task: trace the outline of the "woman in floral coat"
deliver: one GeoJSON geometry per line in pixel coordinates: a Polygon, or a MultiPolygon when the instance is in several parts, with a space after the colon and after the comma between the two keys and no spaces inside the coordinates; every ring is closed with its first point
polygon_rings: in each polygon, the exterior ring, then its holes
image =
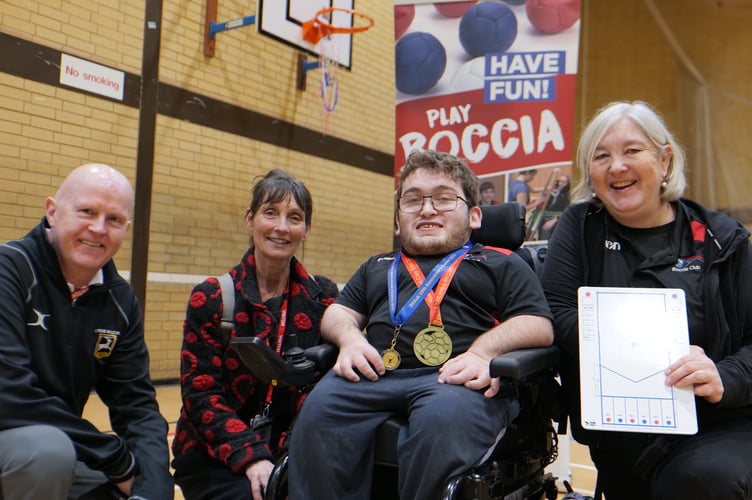
{"type": "MultiPolygon", "coordinates": [[[[181,357],[181,377],[182,407],[173,444],[175,479],[187,500],[262,499],[274,460],[284,448],[288,430],[306,395],[299,387],[273,388],[256,379],[232,349],[220,329],[223,307],[221,289],[217,278],[208,278],[193,289],[187,309],[181,357]],[[253,429],[251,421],[263,415],[270,417],[271,425],[253,429]]],[[[235,292],[234,325],[230,337],[259,337],[278,353],[285,352],[291,345],[290,338],[295,335],[298,347],[305,348],[320,343],[319,326],[323,312],[338,294],[336,284],[324,277],[310,275],[294,255],[309,234],[312,210],[311,195],[302,182],[280,170],[272,170],[254,185],[251,204],[244,217],[251,239],[251,246],[238,265],[230,270],[235,292]]]]}

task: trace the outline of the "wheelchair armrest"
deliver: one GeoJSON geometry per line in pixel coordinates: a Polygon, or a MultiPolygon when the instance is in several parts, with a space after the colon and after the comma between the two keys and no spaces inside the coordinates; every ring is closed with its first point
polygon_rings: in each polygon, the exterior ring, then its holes
{"type": "Polygon", "coordinates": [[[490,363],[490,375],[493,377],[500,377],[509,378],[515,380],[521,380],[533,374],[556,367],[559,361],[559,349],[555,346],[547,347],[518,349],[493,358],[490,363]]]}
{"type": "Polygon", "coordinates": [[[284,358],[280,356],[261,339],[254,337],[237,337],[230,340],[230,347],[237,353],[241,360],[258,379],[267,384],[273,383],[279,386],[303,386],[315,382],[315,366],[313,362],[306,358],[302,349],[294,348],[287,351],[284,358]]]}
{"type": "Polygon", "coordinates": [[[310,347],[304,350],[304,356],[315,363],[316,368],[321,371],[327,371],[332,368],[336,361],[338,354],[338,348],[332,344],[324,343],[326,344],[321,344],[310,347]]]}

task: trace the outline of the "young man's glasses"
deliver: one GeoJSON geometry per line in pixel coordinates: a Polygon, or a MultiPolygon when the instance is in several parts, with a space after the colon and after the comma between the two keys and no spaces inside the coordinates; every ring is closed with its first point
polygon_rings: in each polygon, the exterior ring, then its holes
{"type": "Polygon", "coordinates": [[[399,200],[399,209],[404,213],[416,213],[421,211],[423,207],[425,199],[429,199],[434,209],[439,212],[451,211],[456,210],[459,199],[469,205],[469,201],[451,192],[447,192],[430,195],[405,194],[399,200]]]}

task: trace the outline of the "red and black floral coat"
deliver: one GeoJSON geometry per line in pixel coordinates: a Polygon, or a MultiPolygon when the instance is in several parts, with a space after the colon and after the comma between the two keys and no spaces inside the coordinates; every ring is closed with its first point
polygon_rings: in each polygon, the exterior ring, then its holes
{"type": "MultiPolygon", "coordinates": [[[[262,459],[272,459],[278,444],[268,442],[249,427],[249,421],[264,407],[268,386],[257,381],[224,339],[219,329],[222,313],[221,289],[216,278],[212,277],[199,284],[193,289],[187,309],[181,353],[181,377],[182,406],[172,446],[175,460],[191,450],[199,451],[222,462],[233,471],[240,473],[252,462],[262,459]]],[[[336,284],[327,278],[310,276],[302,265],[294,257],[291,266],[287,319],[283,345],[285,351],[291,334],[296,334],[298,347],[305,348],[320,343],[319,325],[325,308],[334,301],[338,292],[336,284]]],[[[233,337],[257,337],[265,339],[272,347],[276,346],[279,312],[270,310],[261,300],[256,279],[255,258],[251,247],[239,265],[230,270],[235,287],[235,304],[233,337]]],[[[302,404],[303,394],[295,389],[275,390],[272,407],[284,422],[275,422],[275,427],[281,426],[285,429],[302,404]]]]}

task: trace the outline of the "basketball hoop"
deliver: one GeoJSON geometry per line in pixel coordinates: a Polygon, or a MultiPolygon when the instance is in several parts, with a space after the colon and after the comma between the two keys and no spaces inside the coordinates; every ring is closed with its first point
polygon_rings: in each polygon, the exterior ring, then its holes
{"type": "MultiPolygon", "coordinates": [[[[336,59],[342,48],[342,44],[349,46],[349,38],[336,35],[350,35],[366,31],[374,26],[374,20],[366,14],[350,9],[335,7],[320,9],[314,18],[303,23],[301,33],[303,40],[316,46],[319,56],[317,67],[321,70],[319,89],[324,119],[324,130],[326,134],[328,117],[335,109],[339,97],[338,76],[339,65],[336,59]],[[340,24],[344,20],[347,24],[333,25],[335,13],[346,15],[345,19],[340,18],[340,24]]],[[[299,61],[298,70],[298,88],[305,88],[305,61],[299,61]]]]}
{"type": "Polygon", "coordinates": [[[361,12],[350,9],[335,7],[320,9],[314,18],[302,24],[302,36],[303,40],[315,45],[324,37],[328,37],[333,34],[350,34],[359,33],[367,30],[374,26],[374,20],[369,16],[361,12]],[[332,24],[332,13],[339,12],[349,15],[353,22],[348,26],[337,26],[332,24]]]}

